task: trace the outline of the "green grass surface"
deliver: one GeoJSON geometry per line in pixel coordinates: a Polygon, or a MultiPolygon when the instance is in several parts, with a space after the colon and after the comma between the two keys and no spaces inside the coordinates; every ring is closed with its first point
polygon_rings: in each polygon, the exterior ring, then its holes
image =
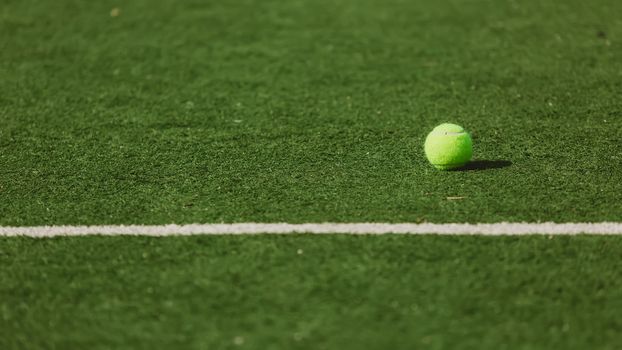
{"type": "MultiPolygon", "coordinates": [[[[0,0],[0,225],[209,223],[214,222],[364,222],[620,221],[622,170],[622,1],[381,0],[160,0],[156,1],[0,0]],[[435,125],[448,121],[461,124],[474,135],[475,158],[481,162],[469,171],[439,172],[426,163],[422,140],[435,125]]],[[[575,237],[553,238],[270,236],[161,238],[96,237],[41,240],[0,238],[0,349],[116,349],[120,348],[261,349],[622,349],[620,237],[575,237]]]]}
{"type": "Polygon", "coordinates": [[[3,0],[0,11],[0,225],[271,221],[382,221],[493,222],[505,220],[603,221],[620,219],[622,92],[622,3],[617,1],[491,1],[307,0],[149,1],[3,0]],[[437,124],[447,121],[460,123],[473,133],[476,159],[509,161],[510,167],[441,174],[427,164],[421,147],[426,134],[437,124]],[[120,16],[110,17],[112,7],[120,7],[120,16]],[[447,201],[448,196],[466,197],[460,201],[447,201]]]}
{"type": "Polygon", "coordinates": [[[330,236],[230,237],[134,238],[0,239],[0,348],[83,349],[341,349],[543,349],[619,349],[622,345],[622,265],[619,258],[622,242],[620,237],[536,237],[508,238],[380,236],[376,237],[330,236]]]}

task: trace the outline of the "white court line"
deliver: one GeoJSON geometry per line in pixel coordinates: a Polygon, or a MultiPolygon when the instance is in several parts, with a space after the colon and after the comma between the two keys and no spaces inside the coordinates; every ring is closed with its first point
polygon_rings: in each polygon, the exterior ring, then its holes
{"type": "Polygon", "coordinates": [[[451,235],[573,235],[577,234],[600,235],[622,235],[622,222],[578,223],[512,223],[502,222],[500,223],[479,223],[475,224],[447,223],[310,223],[299,224],[279,223],[251,223],[167,225],[115,225],[93,226],[47,226],[25,227],[0,227],[0,236],[56,237],[54,236],[125,235],[156,236],[202,235],[275,234],[297,234],[301,233],[320,234],[397,234],[417,235],[426,234],[451,235]]]}

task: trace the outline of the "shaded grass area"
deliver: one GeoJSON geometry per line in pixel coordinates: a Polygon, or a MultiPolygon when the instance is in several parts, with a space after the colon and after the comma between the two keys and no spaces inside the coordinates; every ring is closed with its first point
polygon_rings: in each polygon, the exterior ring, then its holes
{"type": "Polygon", "coordinates": [[[136,0],[115,2],[10,0],[0,6],[0,218],[0,225],[274,221],[430,221],[434,222],[561,221],[618,221],[622,206],[618,196],[622,179],[622,143],[618,142],[622,126],[622,45],[621,3],[613,1],[501,1],[303,0],[159,1],[136,0]],[[428,166],[421,149],[426,133],[445,120],[461,124],[474,134],[476,160],[501,161],[509,166],[482,167],[480,162],[471,171],[441,173],[428,166]]]}
{"type": "Polygon", "coordinates": [[[618,255],[622,247],[621,237],[539,237],[339,236],[299,236],[247,236],[143,238],[133,237],[93,237],[48,239],[0,238],[0,345],[1,349],[26,348],[67,349],[172,348],[205,349],[434,349],[619,349],[622,344],[622,322],[618,316],[622,305],[622,266],[618,255]]]}

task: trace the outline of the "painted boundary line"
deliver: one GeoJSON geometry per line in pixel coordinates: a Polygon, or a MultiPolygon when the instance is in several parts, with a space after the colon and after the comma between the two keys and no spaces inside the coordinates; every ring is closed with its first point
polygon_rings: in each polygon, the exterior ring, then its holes
{"type": "Polygon", "coordinates": [[[212,235],[269,234],[299,234],[303,233],[314,234],[395,234],[418,235],[426,234],[449,235],[574,235],[578,234],[597,235],[622,235],[622,222],[578,223],[512,223],[502,222],[500,223],[478,223],[474,224],[440,223],[310,223],[299,224],[279,223],[251,223],[167,225],[122,225],[88,226],[47,226],[25,227],[0,227],[0,236],[16,236],[39,237],[107,235],[105,236],[128,235],[151,236],[212,235]]]}

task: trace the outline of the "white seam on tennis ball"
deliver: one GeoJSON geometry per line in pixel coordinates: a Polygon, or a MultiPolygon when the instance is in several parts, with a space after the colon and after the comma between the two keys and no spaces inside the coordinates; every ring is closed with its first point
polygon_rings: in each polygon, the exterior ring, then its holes
{"type": "Polygon", "coordinates": [[[438,131],[433,133],[433,134],[440,135],[461,135],[466,134],[468,133],[464,131],[460,132],[452,132],[438,131]]]}

